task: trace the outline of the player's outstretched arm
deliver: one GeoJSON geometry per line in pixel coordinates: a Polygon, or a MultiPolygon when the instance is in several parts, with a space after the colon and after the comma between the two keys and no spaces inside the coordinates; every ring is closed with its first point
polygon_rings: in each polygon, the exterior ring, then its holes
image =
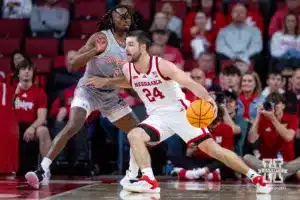
{"type": "Polygon", "coordinates": [[[106,50],[108,43],[106,36],[104,33],[99,32],[92,35],[84,46],[77,51],[78,52],[72,51],[68,52],[67,57],[67,66],[69,71],[75,71],[84,66],[88,63],[87,62],[95,56],[102,53],[106,50]]]}
{"type": "Polygon", "coordinates": [[[120,77],[110,78],[106,78],[94,76],[90,78],[89,78],[84,85],[91,85],[97,88],[101,88],[106,85],[111,85],[122,88],[130,88],[131,86],[127,80],[124,76],[120,77]]]}
{"type": "Polygon", "coordinates": [[[215,109],[217,109],[216,103],[215,102],[206,89],[200,84],[196,82],[188,75],[174,64],[170,62],[163,59],[162,58],[159,62],[159,66],[158,66],[163,76],[168,77],[173,80],[187,88],[191,91],[198,97],[210,102],[214,105],[215,109]]]}
{"type": "Polygon", "coordinates": [[[131,88],[130,80],[129,67],[128,63],[124,65],[122,69],[123,75],[123,76],[111,78],[104,78],[95,76],[88,79],[88,81],[84,84],[87,85],[92,85],[97,88],[100,88],[106,85],[113,85],[117,87],[124,88],[131,88]]]}

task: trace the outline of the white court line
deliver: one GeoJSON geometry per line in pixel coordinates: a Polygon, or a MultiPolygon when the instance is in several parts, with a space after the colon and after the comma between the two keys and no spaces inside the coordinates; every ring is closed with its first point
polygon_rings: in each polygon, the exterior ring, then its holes
{"type": "Polygon", "coordinates": [[[70,194],[77,191],[78,190],[91,187],[97,184],[95,183],[90,185],[84,186],[77,188],[61,193],[48,197],[44,198],[40,198],[43,200],[50,200],[54,198],[61,197],[65,195],[70,194]]]}

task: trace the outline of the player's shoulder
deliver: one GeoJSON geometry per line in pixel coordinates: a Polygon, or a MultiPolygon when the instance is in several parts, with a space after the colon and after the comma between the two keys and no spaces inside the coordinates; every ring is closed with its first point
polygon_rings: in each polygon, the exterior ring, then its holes
{"type": "Polygon", "coordinates": [[[123,63],[122,70],[124,74],[128,74],[129,73],[130,63],[128,62],[127,61],[124,65],[123,63]]]}
{"type": "Polygon", "coordinates": [[[168,65],[172,65],[173,63],[161,57],[155,56],[155,59],[159,60],[158,61],[158,65],[161,65],[162,63],[163,66],[168,65]]]}
{"type": "Polygon", "coordinates": [[[130,67],[130,63],[128,62],[127,62],[123,64],[123,68],[129,68],[130,67]]]}
{"type": "Polygon", "coordinates": [[[88,42],[89,43],[93,43],[97,38],[102,39],[106,39],[107,41],[107,36],[103,31],[99,31],[94,33],[89,37],[88,42]]]}

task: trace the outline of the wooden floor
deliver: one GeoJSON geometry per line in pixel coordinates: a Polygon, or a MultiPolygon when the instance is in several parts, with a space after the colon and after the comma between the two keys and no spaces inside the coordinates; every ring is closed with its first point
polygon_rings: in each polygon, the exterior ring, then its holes
{"type": "Polygon", "coordinates": [[[274,191],[269,195],[256,195],[254,186],[250,183],[232,182],[213,183],[205,182],[179,182],[173,179],[161,179],[161,194],[143,194],[129,193],[122,190],[118,183],[120,177],[112,176],[110,177],[85,178],[81,177],[55,177],[48,186],[42,186],[38,191],[31,188],[27,185],[23,178],[2,178],[0,181],[0,199],[49,199],[72,200],[88,200],[92,199],[103,200],[160,200],[174,200],[178,199],[183,200],[199,200],[203,199],[212,200],[282,200],[300,200],[300,184],[293,184],[277,185],[274,191]]]}

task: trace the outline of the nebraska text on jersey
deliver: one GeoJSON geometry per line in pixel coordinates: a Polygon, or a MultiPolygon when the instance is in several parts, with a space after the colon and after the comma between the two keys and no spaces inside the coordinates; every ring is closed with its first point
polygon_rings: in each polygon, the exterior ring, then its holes
{"type": "Polygon", "coordinates": [[[151,86],[160,84],[163,82],[160,80],[152,80],[154,81],[146,82],[138,82],[134,83],[135,88],[136,87],[149,86],[151,86]]]}
{"type": "Polygon", "coordinates": [[[18,99],[20,98],[16,98],[15,103],[15,108],[18,109],[22,108],[23,109],[27,111],[27,110],[31,110],[33,108],[33,104],[34,103],[25,101],[18,99]]]}

